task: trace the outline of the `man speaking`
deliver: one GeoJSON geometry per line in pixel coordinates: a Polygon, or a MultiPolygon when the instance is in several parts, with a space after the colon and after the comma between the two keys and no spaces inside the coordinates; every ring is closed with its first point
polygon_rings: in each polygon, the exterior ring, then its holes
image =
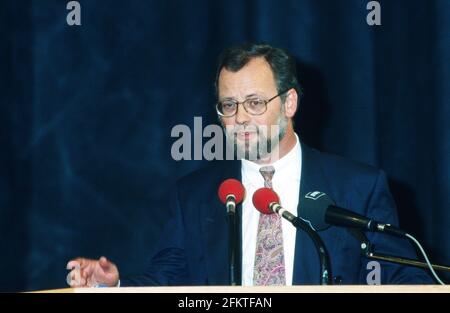
{"type": "MultiPolygon", "coordinates": [[[[293,128],[293,118],[297,110],[300,94],[294,60],[283,50],[266,45],[250,44],[227,49],[220,58],[216,79],[218,101],[216,109],[228,140],[242,160],[217,161],[179,180],[174,191],[170,208],[170,219],[161,235],[157,252],[153,257],[146,272],[136,277],[120,277],[117,267],[104,257],[97,260],[78,258],[68,262],[70,286],[92,286],[100,284],[108,286],[179,285],[230,285],[227,211],[217,197],[217,188],[226,178],[237,178],[246,188],[246,197],[238,207],[240,243],[238,256],[240,268],[239,282],[243,285],[283,285],[320,284],[319,264],[315,247],[306,234],[275,214],[262,215],[253,207],[252,196],[257,189],[264,187],[272,189],[279,195],[280,203],[285,209],[300,217],[299,200],[307,193],[318,190],[327,194],[338,206],[389,224],[398,225],[396,209],[384,173],[372,167],[314,150],[301,142],[293,128]]],[[[331,226],[319,233],[329,252],[333,276],[342,284],[366,284],[368,260],[361,255],[360,242],[345,228],[331,226]]],[[[424,270],[380,262],[380,283],[385,284],[433,283],[424,270]]],[[[381,252],[409,258],[417,258],[408,241],[376,233],[367,233],[368,240],[381,252]]]]}

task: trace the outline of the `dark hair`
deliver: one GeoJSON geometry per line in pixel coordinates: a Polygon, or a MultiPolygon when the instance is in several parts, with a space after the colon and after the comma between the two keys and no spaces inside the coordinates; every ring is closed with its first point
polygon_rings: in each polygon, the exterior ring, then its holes
{"type": "MultiPolygon", "coordinates": [[[[220,73],[223,68],[233,72],[237,72],[241,69],[251,60],[258,57],[263,57],[270,66],[272,70],[277,88],[279,93],[290,88],[295,88],[300,99],[301,93],[301,89],[297,80],[296,69],[296,64],[294,58],[287,54],[284,50],[264,44],[245,44],[228,48],[220,56],[216,74],[215,85],[216,94],[218,95],[218,82],[220,73]]],[[[286,94],[281,96],[282,102],[285,102],[286,94]]]]}

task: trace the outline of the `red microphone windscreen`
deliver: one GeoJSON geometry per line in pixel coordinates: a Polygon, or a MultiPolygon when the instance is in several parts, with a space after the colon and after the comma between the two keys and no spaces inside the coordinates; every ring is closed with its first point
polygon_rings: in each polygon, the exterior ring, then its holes
{"type": "Polygon", "coordinates": [[[222,203],[226,204],[227,200],[227,196],[232,195],[236,196],[235,197],[235,202],[236,204],[241,203],[243,199],[245,194],[245,190],[243,184],[242,186],[241,182],[235,179],[227,179],[221,184],[218,190],[218,196],[222,203]]]}
{"type": "Polygon", "coordinates": [[[253,204],[257,210],[264,214],[271,214],[273,213],[271,209],[270,208],[270,204],[274,202],[279,204],[279,198],[278,196],[272,189],[268,188],[260,188],[254,193],[252,198],[253,204]]]}

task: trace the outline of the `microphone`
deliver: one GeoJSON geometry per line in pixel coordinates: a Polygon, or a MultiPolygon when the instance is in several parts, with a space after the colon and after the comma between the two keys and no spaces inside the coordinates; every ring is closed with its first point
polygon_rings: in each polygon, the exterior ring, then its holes
{"type": "Polygon", "coordinates": [[[302,229],[309,237],[313,242],[319,256],[320,268],[320,279],[322,285],[329,285],[332,283],[331,279],[332,275],[331,270],[331,263],[329,255],[324,243],[320,237],[314,229],[302,219],[295,216],[280,205],[278,196],[272,189],[266,188],[260,188],[253,194],[252,201],[256,209],[263,214],[271,214],[275,213],[289,221],[297,228],[302,229]]]}
{"type": "Polygon", "coordinates": [[[379,222],[367,217],[343,208],[337,207],[332,199],[325,193],[317,191],[307,193],[304,197],[300,199],[301,218],[307,220],[315,230],[323,230],[327,228],[331,225],[363,229],[368,231],[386,233],[400,237],[404,237],[406,232],[392,225],[379,222]]]}
{"type": "Polygon", "coordinates": [[[235,179],[227,179],[222,182],[218,190],[218,196],[221,202],[226,205],[228,213],[235,214],[236,204],[239,204],[243,200],[245,193],[245,189],[241,182],[235,179]]]}
{"type": "Polygon", "coordinates": [[[253,194],[252,200],[254,205],[257,210],[264,214],[270,214],[275,213],[284,218],[290,222],[295,225],[297,217],[292,214],[281,206],[279,203],[279,198],[277,194],[271,189],[267,188],[260,188],[253,194]]]}
{"type": "Polygon", "coordinates": [[[220,184],[218,191],[218,196],[221,202],[226,205],[228,216],[229,250],[229,273],[230,285],[235,286],[239,284],[240,277],[238,256],[239,250],[239,229],[238,220],[236,217],[236,204],[239,204],[243,199],[245,194],[245,190],[241,182],[235,179],[227,179],[220,184]]]}

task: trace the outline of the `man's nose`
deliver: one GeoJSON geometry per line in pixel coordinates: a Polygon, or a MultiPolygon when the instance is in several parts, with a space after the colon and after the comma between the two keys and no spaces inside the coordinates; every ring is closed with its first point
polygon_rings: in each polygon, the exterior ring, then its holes
{"type": "Polygon", "coordinates": [[[242,103],[240,103],[237,107],[235,118],[237,124],[245,124],[250,121],[250,117],[248,113],[246,111],[242,103]]]}

